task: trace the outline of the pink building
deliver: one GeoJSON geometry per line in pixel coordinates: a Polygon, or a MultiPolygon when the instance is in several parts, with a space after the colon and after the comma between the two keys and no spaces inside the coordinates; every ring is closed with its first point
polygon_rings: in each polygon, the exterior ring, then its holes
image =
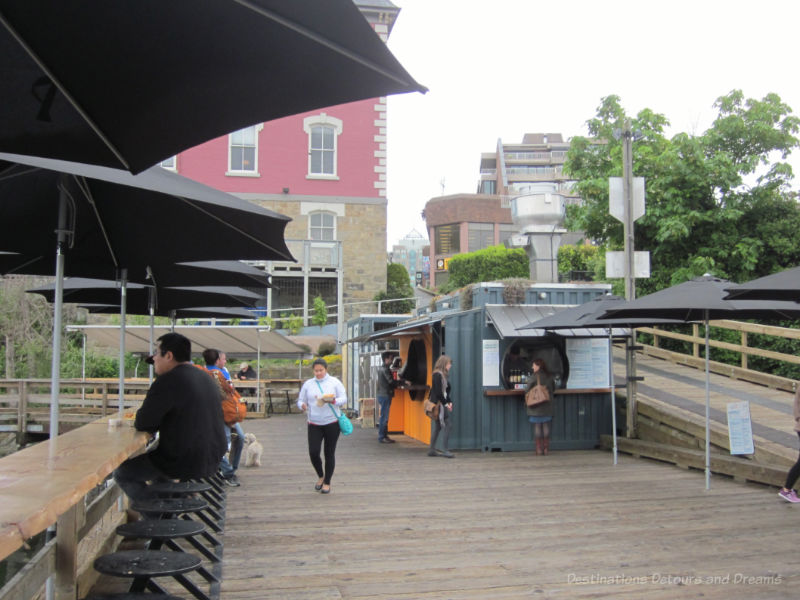
{"type": "MultiPolygon", "coordinates": [[[[370,308],[366,302],[386,287],[386,98],[375,98],[326,108],[252,126],[185,151],[162,165],[203,183],[254,202],[293,218],[286,230],[286,242],[298,263],[269,262],[262,265],[273,275],[274,288],[268,292],[267,308],[274,319],[287,314],[301,314],[307,319],[315,297],[320,295],[328,306],[330,318],[342,327],[346,320],[370,308]]],[[[400,9],[387,0],[354,0],[364,15],[385,42],[400,9]]]]}

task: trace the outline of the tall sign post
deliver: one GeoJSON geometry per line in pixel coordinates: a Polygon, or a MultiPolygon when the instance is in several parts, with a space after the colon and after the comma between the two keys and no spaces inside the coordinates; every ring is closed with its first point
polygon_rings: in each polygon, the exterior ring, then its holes
{"type": "MultiPolygon", "coordinates": [[[[607,253],[607,276],[624,276],[625,298],[629,301],[635,299],[635,277],[649,277],[649,253],[634,252],[634,221],[645,214],[645,193],[644,178],[634,178],[632,172],[633,163],[632,148],[633,135],[630,120],[626,120],[623,129],[615,132],[615,137],[622,140],[623,160],[623,178],[609,178],[609,213],[623,223],[624,251],[620,257],[618,253],[607,253]],[[621,257],[622,269],[617,268],[621,257]]],[[[627,376],[626,387],[628,402],[626,423],[627,437],[634,437],[636,425],[635,417],[636,407],[637,381],[635,352],[638,347],[635,340],[635,330],[632,330],[630,339],[626,349],[626,370],[627,376]]]]}

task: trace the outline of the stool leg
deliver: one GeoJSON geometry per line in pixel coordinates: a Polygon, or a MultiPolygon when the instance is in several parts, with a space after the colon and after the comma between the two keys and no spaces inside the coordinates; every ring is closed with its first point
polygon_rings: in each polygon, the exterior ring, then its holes
{"type": "Polygon", "coordinates": [[[196,585],[181,574],[177,574],[172,576],[175,580],[179,582],[183,587],[199,600],[212,600],[206,594],[199,589],[196,585]]]}

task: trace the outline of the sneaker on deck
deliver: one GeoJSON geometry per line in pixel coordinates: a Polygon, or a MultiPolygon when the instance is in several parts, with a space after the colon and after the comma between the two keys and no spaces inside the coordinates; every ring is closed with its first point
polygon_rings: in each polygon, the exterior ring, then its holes
{"type": "Polygon", "coordinates": [[[782,489],[778,493],[779,496],[785,500],[791,503],[800,503],[800,497],[798,497],[796,491],[793,489],[786,491],[782,489]]]}
{"type": "Polygon", "coordinates": [[[229,486],[234,487],[238,487],[241,485],[238,479],[235,474],[233,474],[229,477],[224,479],[225,483],[229,486]]]}

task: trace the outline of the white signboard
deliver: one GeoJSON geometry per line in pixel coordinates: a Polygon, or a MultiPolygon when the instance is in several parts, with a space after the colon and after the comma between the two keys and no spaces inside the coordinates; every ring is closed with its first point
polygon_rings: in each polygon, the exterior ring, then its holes
{"type": "Polygon", "coordinates": [[[484,387],[495,386],[499,386],[500,383],[499,378],[499,340],[483,340],[483,349],[482,365],[483,369],[482,378],[482,384],[484,387]]]}
{"type": "Polygon", "coordinates": [[[569,377],[567,383],[567,389],[609,388],[609,340],[605,338],[566,338],[566,352],[569,363],[569,377]]]}
{"type": "MultiPolygon", "coordinates": [[[[621,278],[625,277],[625,253],[621,251],[610,251],[606,253],[606,276],[609,278],[621,278]]],[[[649,251],[634,251],[634,278],[650,278],[650,255],[649,251]]]]}
{"type": "Polygon", "coordinates": [[[748,401],[727,404],[727,411],[730,451],[731,455],[754,454],[754,448],[750,412],[748,401]]]}
{"type": "MultiPolygon", "coordinates": [[[[624,208],[623,179],[620,177],[609,177],[609,213],[620,221],[624,222],[624,208]]],[[[645,179],[642,177],[632,177],[632,221],[635,221],[645,214],[645,179]]]]}

